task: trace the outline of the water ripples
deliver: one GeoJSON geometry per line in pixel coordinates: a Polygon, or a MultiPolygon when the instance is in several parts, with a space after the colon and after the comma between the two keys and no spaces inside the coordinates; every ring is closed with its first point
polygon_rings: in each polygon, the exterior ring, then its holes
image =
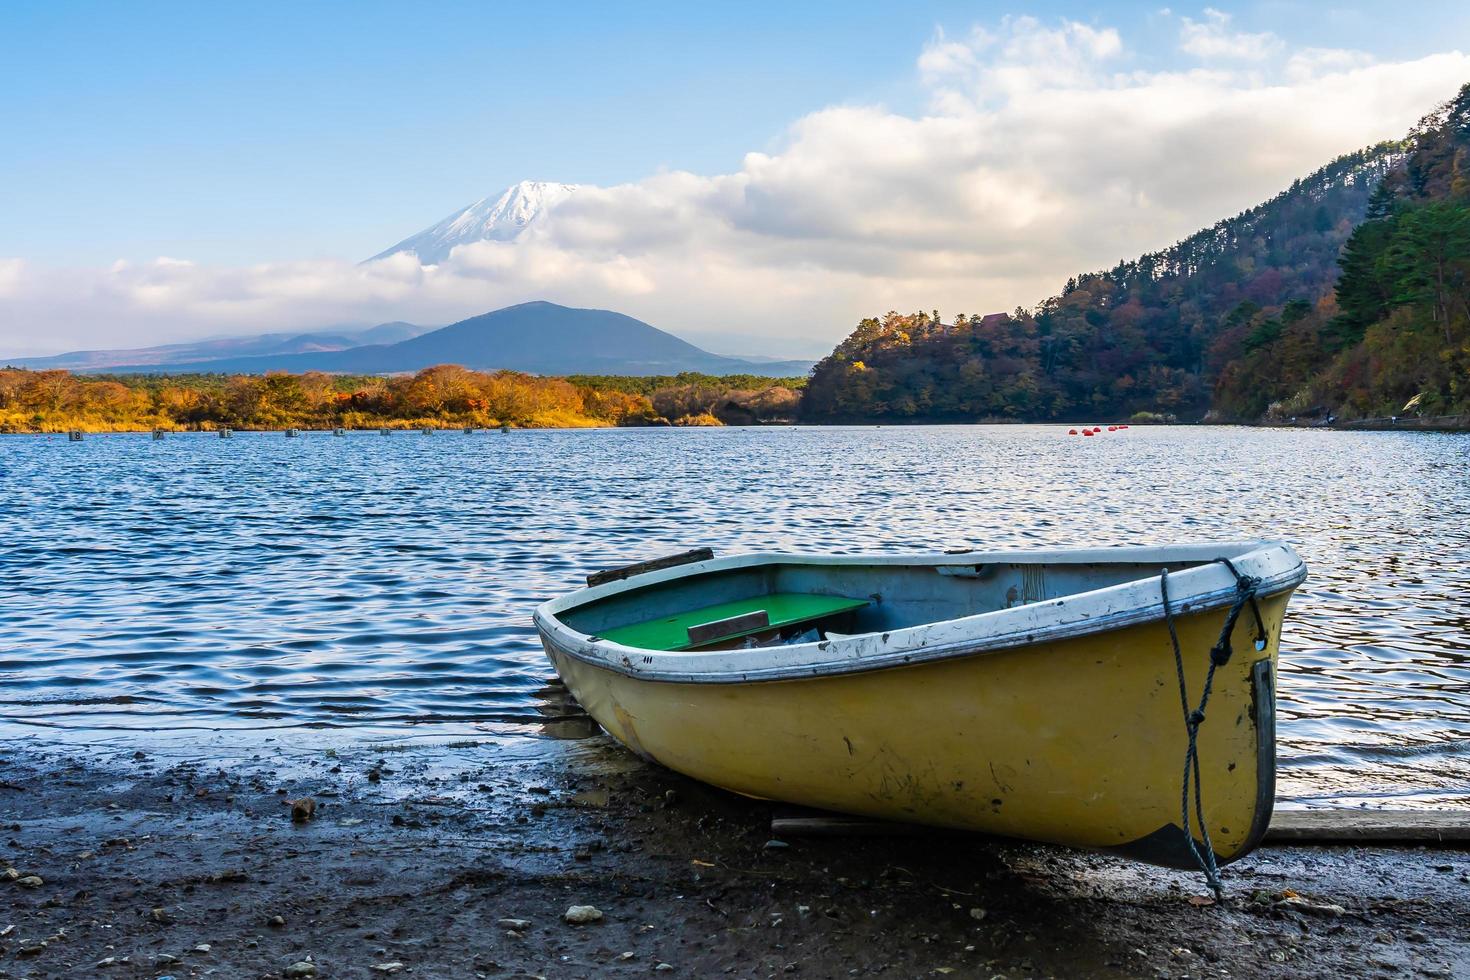
{"type": "Polygon", "coordinates": [[[60,438],[0,437],[0,710],[12,730],[461,727],[533,732],[549,711],[542,686],[549,673],[529,618],[535,603],[576,586],[586,570],[692,546],[842,552],[1129,544],[1203,538],[1283,537],[1298,547],[1313,571],[1287,619],[1281,681],[1281,794],[1296,801],[1470,802],[1470,436],[1143,427],[1093,440],[1069,439],[1058,426],[586,431],[283,438],[277,434],[90,437],[79,445],[60,438]]]}

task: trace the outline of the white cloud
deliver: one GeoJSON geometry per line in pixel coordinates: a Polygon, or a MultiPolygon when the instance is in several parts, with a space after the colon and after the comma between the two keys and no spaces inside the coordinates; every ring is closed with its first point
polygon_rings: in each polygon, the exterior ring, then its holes
{"type": "Polygon", "coordinates": [[[1370,66],[1375,62],[1370,54],[1360,51],[1340,49],[1306,48],[1294,52],[1287,58],[1284,69],[1286,78],[1292,82],[1308,82],[1314,78],[1325,74],[1340,73],[1370,66]]]}
{"type": "Polygon", "coordinates": [[[1203,21],[1195,21],[1187,17],[1182,18],[1181,46],[1184,51],[1201,59],[1233,59],[1249,61],[1263,61],[1280,53],[1285,46],[1282,40],[1271,32],[1253,33],[1231,31],[1231,16],[1216,9],[1205,8],[1203,21]]]}
{"type": "Polygon", "coordinates": [[[15,258],[5,259],[0,257],[0,301],[19,292],[23,284],[28,271],[27,263],[21,259],[15,258]]]}
{"type": "Polygon", "coordinates": [[[631,184],[581,190],[514,243],[482,243],[459,248],[442,265],[425,268],[403,255],[360,267],[348,261],[287,262],[223,269],[164,259],[101,269],[46,269],[0,259],[0,354],[161,341],[223,332],[297,328],[348,321],[441,322],[530,298],[619,309],[696,340],[702,332],[765,336],[770,350],[789,351],[795,337],[818,349],[843,336],[857,318],[893,308],[975,313],[1029,305],[1056,291],[1066,278],[1166,244],[1270,196],[1338,154],[1399,135],[1470,77],[1470,58],[1455,51],[1410,61],[1376,63],[1360,52],[1290,48],[1272,35],[1232,33],[1228,16],[1208,10],[1201,22],[1185,21],[1180,48],[1205,61],[1190,70],[1141,70],[1121,35],[1107,27],[1015,17],[954,37],[938,33],[917,57],[917,73],[928,101],[921,113],[902,113],[877,105],[833,105],[794,121],[778,151],[748,153],[738,170],[725,174],[661,173],[631,184]]]}

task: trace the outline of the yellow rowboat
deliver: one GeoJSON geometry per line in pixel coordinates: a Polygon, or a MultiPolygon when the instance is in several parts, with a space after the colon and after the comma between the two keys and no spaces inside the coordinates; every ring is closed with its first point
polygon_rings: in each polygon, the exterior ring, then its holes
{"type": "Polygon", "coordinates": [[[854,557],[754,554],[715,559],[707,550],[591,576],[589,587],[539,606],[534,618],[546,652],[573,695],[606,731],[638,754],[699,780],[750,796],[863,815],[1101,849],[1172,867],[1213,867],[1245,855],[1261,840],[1272,814],[1275,770],[1275,661],[1287,600],[1307,574],[1300,557],[1285,543],[1239,542],[1140,548],[854,557]]]}

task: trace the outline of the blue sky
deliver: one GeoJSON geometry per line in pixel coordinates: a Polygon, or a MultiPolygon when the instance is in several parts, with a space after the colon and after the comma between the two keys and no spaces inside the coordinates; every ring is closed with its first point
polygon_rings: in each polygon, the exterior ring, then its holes
{"type": "MultiPolygon", "coordinates": [[[[776,150],[793,120],[834,104],[879,104],[908,115],[925,107],[914,69],[916,55],[940,27],[952,35],[1017,14],[1114,26],[1129,42],[1127,66],[1156,70],[1176,64],[1178,16],[1201,17],[1202,7],[1109,3],[705,3],[693,4],[33,3],[10,0],[0,19],[0,254],[49,265],[90,265],[168,255],[218,264],[316,257],[362,258],[469,202],[525,177],[613,185],[672,168],[705,174],[735,172],[748,150],[776,150]]],[[[1294,46],[1359,49],[1390,61],[1470,45],[1470,3],[1222,3],[1240,31],[1270,31],[1294,46]]]]}

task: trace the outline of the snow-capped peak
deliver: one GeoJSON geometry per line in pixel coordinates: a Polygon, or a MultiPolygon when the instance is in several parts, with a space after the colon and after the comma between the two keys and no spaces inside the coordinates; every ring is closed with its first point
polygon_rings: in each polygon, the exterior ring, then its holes
{"type": "Polygon", "coordinates": [[[444,219],[436,224],[372,257],[371,261],[402,252],[414,254],[424,265],[441,263],[455,246],[478,241],[512,241],[549,211],[578,191],[581,185],[525,180],[511,186],[497,197],[486,197],[444,219]]]}

